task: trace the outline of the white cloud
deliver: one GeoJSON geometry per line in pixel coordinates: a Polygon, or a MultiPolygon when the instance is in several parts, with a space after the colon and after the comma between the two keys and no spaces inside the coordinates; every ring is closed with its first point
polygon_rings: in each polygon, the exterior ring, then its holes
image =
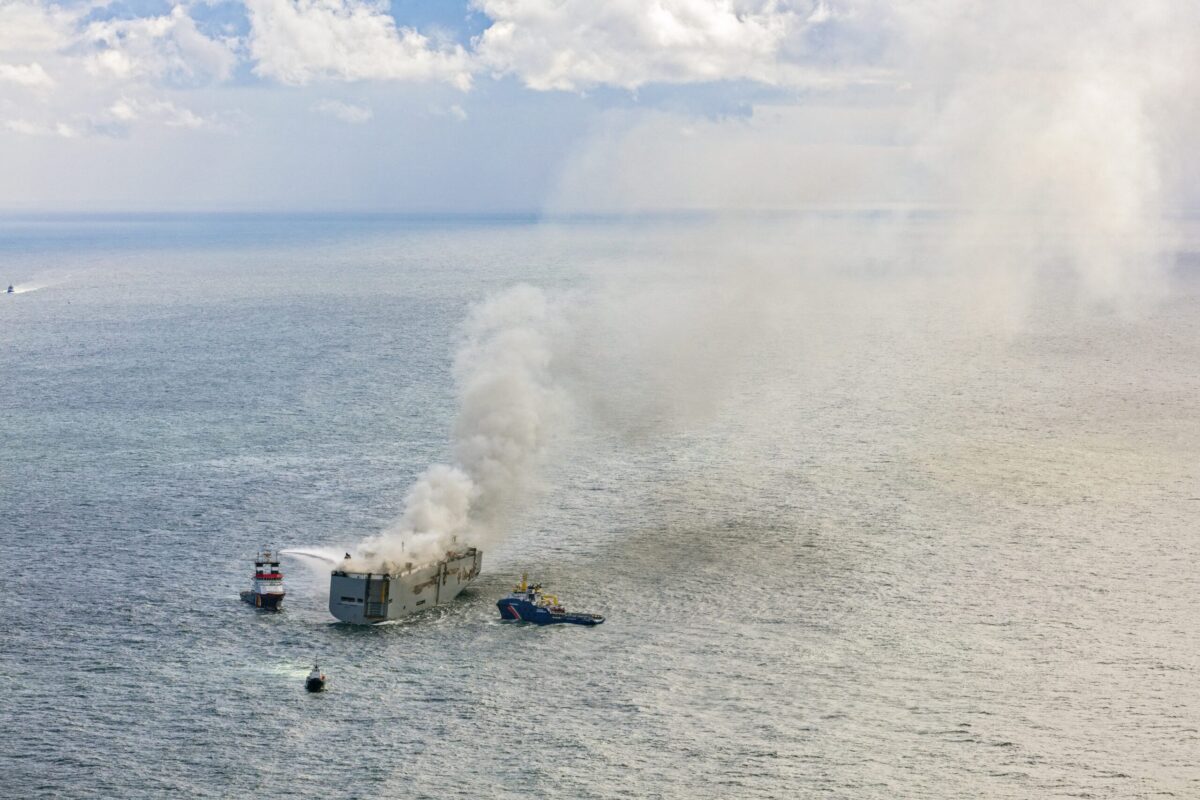
{"type": "Polygon", "coordinates": [[[164,89],[197,87],[222,82],[231,75],[237,61],[236,41],[210,38],[201,32],[182,4],[159,16],[86,22],[85,17],[95,6],[81,6],[71,11],[34,0],[0,0],[0,105],[8,119],[2,129],[17,134],[75,139],[123,134],[133,122],[179,128],[213,127],[211,121],[160,96],[164,89]]]}
{"type": "Polygon", "coordinates": [[[73,39],[73,31],[77,20],[83,11],[68,11],[33,0],[0,0],[0,53],[47,53],[57,51],[69,45],[73,39]]]}
{"type": "Polygon", "coordinates": [[[494,21],[473,43],[481,63],[499,74],[517,74],[530,88],[572,90],[604,85],[634,89],[652,82],[684,83],[744,79],[773,83],[809,82],[815,72],[782,56],[789,40],[795,41],[810,26],[828,21],[831,13],[825,3],[770,0],[608,0],[472,0],[475,7],[494,21]]]}
{"type": "Polygon", "coordinates": [[[20,134],[29,136],[40,135],[47,132],[36,124],[25,119],[5,120],[4,127],[8,130],[20,134]]]}
{"type": "Polygon", "coordinates": [[[461,122],[468,120],[468,112],[459,104],[452,104],[448,106],[433,105],[429,107],[429,112],[432,116],[443,117],[451,117],[461,122]]]}
{"type": "Polygon", "coordinates": [[[149,78],[176,84],[196,84],[228,79],[238,60],[231,42],[213,39],[202,34],[183,6],[177,4],[169,14],[157,17],[107,20],[90,24],[81,37],[94,52],[87,58],[87,69],[94,74],[111,76],[120,79],[149,78]]]}
{"type": "MultiPolygon", "coordinates": [[[[923,203],[1004,213],[1011,209],[1044,222],[1021,233],[1053,261],[1097,265],[1085,277],[1101,296],[1118,294],[1141,277],[1127,272],[1159,211],[1200,184],[1200,167],[1192,152],[1200,122],[1196,76],[1200,74],[1200,8],[1168,0],[1120,0],[1094,9],[1021,0],[999,4],[985,0],[481,0],[456,0],[493,20],[466,50],[432,27],[416,31],[392,18],[385,0],[245,0],[250,28],[243,41],[204,35],[182,4],[149,18],[89,20],[110,14],[101,0],[77,0],[66,11],[47,0],[0,0],[0,134],[19,160],[16,134],[52,137],[165,134],[165,129],[219,128],[218,120],[254,119],[244,132],[247,150],[285,162],[295,121],[315,112],[353,124],[372,120],[376,87],[361,87],[348,98],[328,86],[297,92],[276,85],[337,81],[438,81],[466,88],[481,70],[506,75],[539,91],[751,80],[787,88],[823,83],[820,94],[715,86],[682,93],[663,88],[637,104],[541,98],[507,85],[469,107],[481,135],[460,138],[500,162],[532,131],[545,138],[545,163],[566,165],[562,178],[538,177],[551,206],[576,209],[742,208],[923,203]],[[223,86],[240,61],[261,76],[257,86],[223,86]],[[878,77],[887,85],[844,87],[878,77]]],[[[437,89],[407,108],[389,106],[388,117],[410,115],[414,140],[431,141],[468,114],[437,89]]],[[[975,232],[964,229],[963,253],[974,247],[975,232]]]]}
{"type": "Polygon", "coordinates": [[[79,126],[64,122],[56,122],[48,124],[41,124],[25,119],[16,119],[14,120],[6,120],[3,124],[5,129],[15,133],[27,136],[50,137],[57,137],[69,139],[80,138],[84,133],[79,126]]]}
{"type": "Polygon", "coordinates": [[[458,45],[438,47],[427,37],[410,28],[398,27],[384,4],[354,0],[246,0],[251,24],[250,51],[257,63],[254,69],[257,74],[289,84],[300,85],[323,79],[351,81],[376,80],[446,81],[463,90],[470,88],[471,67],[467,53],[458,45]]]}
{"type": "Polygon", "coordinates": [[[334,118],[350,124],[363,124],[373,119],[373,112],[371,108],[351,104],[340,101],[325,99],[314,104],[310,107],[313,112],[334,118]]]}
{"type": "MultiPolygon", "coordinates": [[[[170,12],[161,16],[102,20],[84,24],[83,19],[88,7],[69,11],[35,0],[0,0],[0,53],[11,63],[13,57],[34,57],[38,61],[26,67],[11,67],[7,78],[13,83],[23,78],[27,86],[32,80],[44,85],[51,78],[42,65],[54,62],[53,72],[72,72],[81,66],[93,77],[123,81],[145,80],[192,85],[229,78],[237,61],[234,41],[213,39],[200,32],[184,5],[174,5],[170,12]],[[15,78],[12,69],[21,69],[24,73],[15,78]]],[[[77,84],[82,78],[74,75],[77,84]]]]}
{"type": "Polygon", "coordinates": [[[133,103],[125,99],[121,99],[112,105],[109,110],[112,115],[117,119],[125,122],[132,121],[138,118],[138,113],[133,103]]]}
{"type": "Polygon", "coordinates": [[[147,99],[132,97],[122,97],[98,113],[78,113],[55,119],[51,108],[49,118],[38,121],[23,117],[6,120],[2,123],[3,129],[20,135],[69,139],[122,135],[134,124],[158,125],[170,128],[198,129],[219,127],[214,121],[164,99],[147,99]]]}
{"type": "Polygon", "coordinates": [[[46,89],[53,87],[55,82],[39,63],[34,62],[26,65],[0,63],[0,82],[6,82],[27,88],[46,89]]]}
{"type": "Polygon", "coordinates": [[[186,108],[182,108],[167,100],[141,100],[122,97],[109,108],[109,114],[116,120],[123,123],[130,123],[138,121],[157,123],[170,127],[195,129],[210,126],[211,121],[186,108]]]}

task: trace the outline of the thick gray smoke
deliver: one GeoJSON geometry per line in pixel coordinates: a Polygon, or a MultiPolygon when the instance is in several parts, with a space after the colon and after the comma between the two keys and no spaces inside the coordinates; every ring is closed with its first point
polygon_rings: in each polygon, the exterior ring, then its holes
{"type": "Polygon", "coordinates": [[[434,464],[419,476],[406,495],[403,514],[394,526],[361,542],[352,555],[353,568],[378,571],[392,570],[408,562],[421,563],[456,547],[487,543],[521,509],[561,411],[563,399],[552,378],[556,338],[562,327],[560,311],[543,291],[530,287],[518,287],[490,298],[473,308],[463,332],[463,341],[456,358],[455,375],[460,405],[454,433],[453,464],[434,464]]]}

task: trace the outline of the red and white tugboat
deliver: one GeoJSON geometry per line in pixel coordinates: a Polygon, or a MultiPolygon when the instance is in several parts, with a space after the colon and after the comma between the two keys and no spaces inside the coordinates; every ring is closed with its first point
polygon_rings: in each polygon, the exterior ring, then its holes
{"type": "Polygon", "coordinates": [[[257,608],[272,610],[280,610],[285,593],[278,555],[265,549],[259,553],[255,561],[255,573],[253,577],[251,590],[239,593],[242,599],[257,608]]]}

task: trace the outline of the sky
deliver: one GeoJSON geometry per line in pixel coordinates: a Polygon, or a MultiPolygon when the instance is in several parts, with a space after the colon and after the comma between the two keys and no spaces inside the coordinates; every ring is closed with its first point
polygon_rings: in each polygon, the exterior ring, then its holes
{"type": "Polygon", "coordinates": [[[0,0],[0,211],[344,211],[506,213],[633,213],[670,210],[980,207],[1000,213],[1074,214],[1085,201],[1119,229],[1152,216],[1196,207],[1200,174],[1192,144],[1199,130],[1200,6],[1180,0],[1083,4],[965,0],[535,0],[93,0],[82,2],[0,0]]]}

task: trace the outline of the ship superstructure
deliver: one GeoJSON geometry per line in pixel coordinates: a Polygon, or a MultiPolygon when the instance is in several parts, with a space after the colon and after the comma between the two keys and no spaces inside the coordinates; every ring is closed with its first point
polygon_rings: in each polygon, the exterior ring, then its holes
{"type": "Polygon", "coordinates": [[[450,551],[439,561],[417,565],[408,562],[395,572],[363,572],[346,569],[335,570],[331,575],[329,605],[330,613],[341,621],[356,624],[373,624],[396,619],[451,601],[477,577],[482,567],[482,553],[474,547],[459,551],[450,551]]]}
{"type": "Polygon", "coordinates": [[[251,590],[239,593],[242,599],[258,608],[277,610],[281,607],[285,593],[278,555],[270,550],[262,550],[255,559],[255,571],[252,579],[251,590]]]}

